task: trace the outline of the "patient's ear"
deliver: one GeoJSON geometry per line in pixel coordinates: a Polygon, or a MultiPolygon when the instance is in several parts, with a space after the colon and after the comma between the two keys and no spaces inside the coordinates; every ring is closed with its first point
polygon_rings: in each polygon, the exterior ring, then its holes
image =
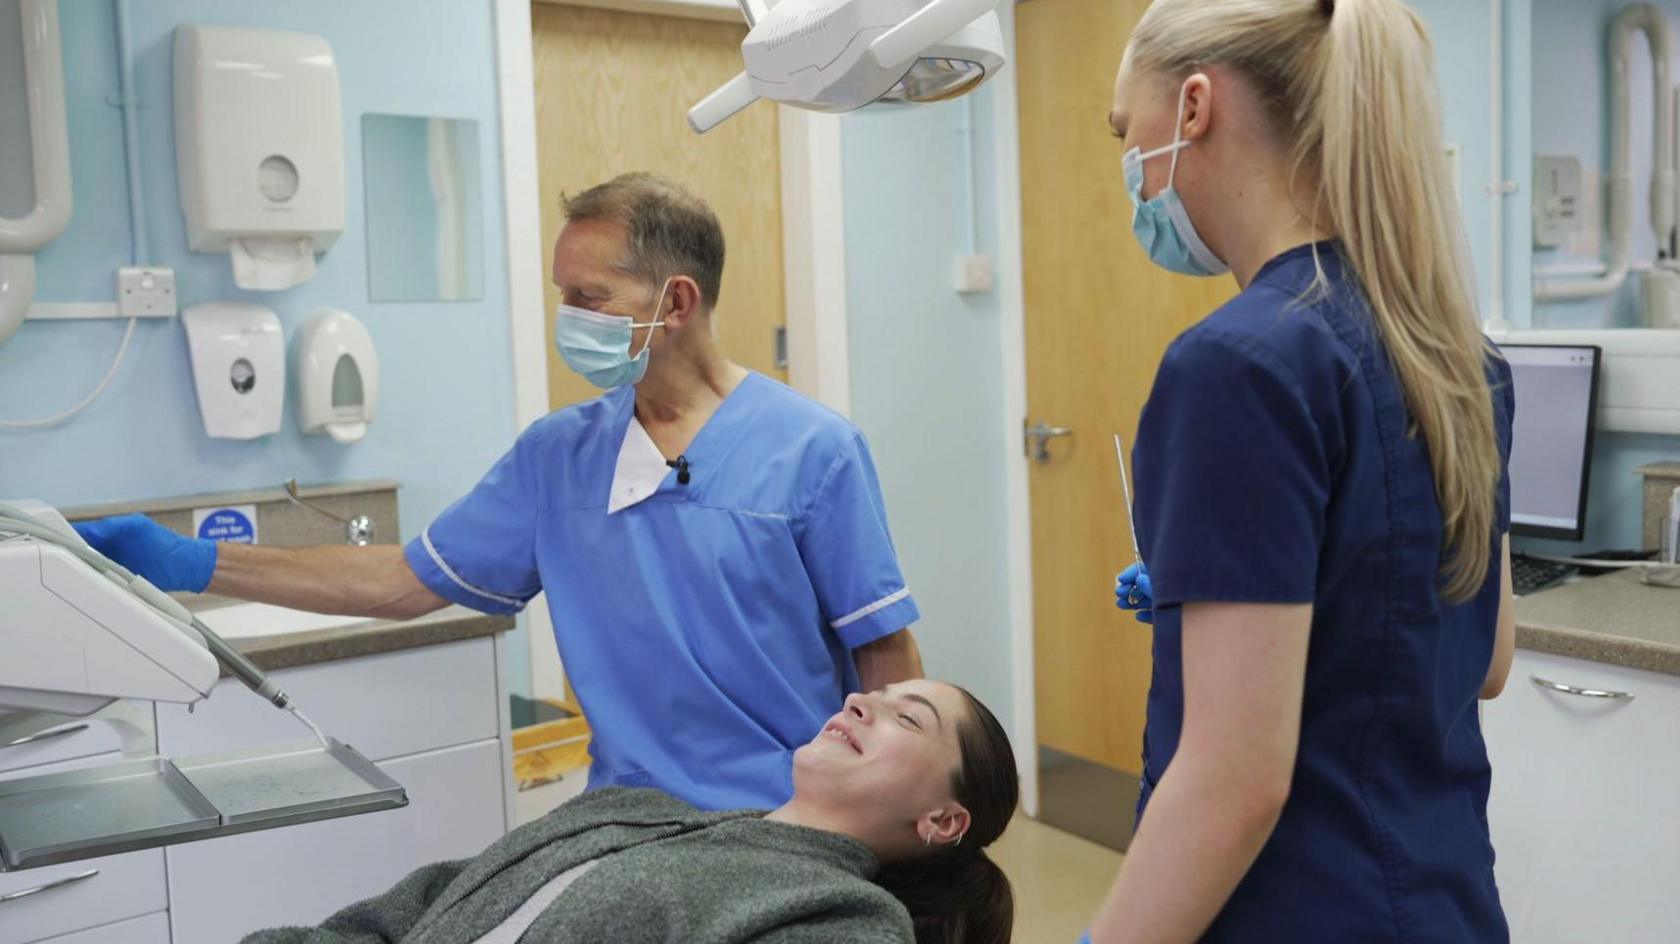
{"type": "Polygon", "coordinates": [[[960,804],[952,804],[925,812],[918,822],[918,832],[927,846],[954,845],[967,833],[970,825],[970,815],[967,809],[960,804]]]}

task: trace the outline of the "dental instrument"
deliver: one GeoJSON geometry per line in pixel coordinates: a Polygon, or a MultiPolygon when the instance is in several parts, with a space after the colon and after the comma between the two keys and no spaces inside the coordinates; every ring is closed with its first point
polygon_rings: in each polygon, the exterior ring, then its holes
{"type": "Polygon", "coordinates": [[[406,791],[353,749],[330,737],[301,710],[275,681],[165,593],[86,545],[57,511],[37,502],[0,505],[0,598],[8,603],[0,622],[0,746],[25,742],[68,722],[98,718],[112,723],[123,737],[121,762],[0,782],[0,871],[28,868],[174,843],[407,805],[406,791]],[[211,694],[221,669],[311,730],[313,739],[226,754],[173,760],[157,756],[150,719],[126,699],[194,704],[211,694]]]}
{"type": "MultiPolygon", "coordinates": [[[[1133,516],[1133,500],[1129,485],[1122,440],[1120,434],[1116,433],[1114,439],[1125,503],[1128,527],[1134,554],[1134,562],[1142,568],[1143,564],[1133,516]]],[[[1130,606],[1137,607],[1141,602],[1137,595],[1137,588],[1135,584],[1128,590],[1127,601],[1130,606]]]]}

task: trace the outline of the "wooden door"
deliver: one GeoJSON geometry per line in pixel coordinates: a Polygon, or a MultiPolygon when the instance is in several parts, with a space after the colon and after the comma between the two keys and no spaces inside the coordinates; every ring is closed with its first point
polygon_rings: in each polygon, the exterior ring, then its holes
{"type": "Polygon", "coordinates": [[[1122,147],[1107,127],[1114,78],[1129,33],[1148,4],[1147,0],[1030,0],[1017,6],[1026,344],[1029,420],[1073,429],[1073,436],[1049,442],[1050,462],[1030,462],[1033,555],[1037,734],[1040,745],[1134,775],[1139,773],[1145,701],[1150,675],[1151,633],[1113,606],[1112,577],[1133,559],[1112,437],[1120,432],[1129,448],[1160,357],[1170,340],[1235,292],[1233,280],[1174,276],[1152,265],[1130,233],[1131,206],[1122,180],[1122,147]]]}
{"type": "MultiPolygon", "coordinates": [[[[776,363],[776,330],[785,325],[778,125],[776,108],[762,102],[701,137],[686,125],[687,109],[742,69],[740,49],[746,25],[592,9],[538,2],[532,8],[540,187],[545,245],[551,247],[562,225],[561,195],[575,193],[628,171],[650,171],[684,184],[713,207],[723,225],[729,249],[715,325],[724,353],[742,365],[785,381],[787,371],[776,363]]],[[[550,406],[556,408],[596,396],[600,392],[567,369],[554,350],[550,322],[548,340],[550,406]]],[[[550,283],[544,294],[548,312],[558,304],[558,292],[550,283]]]]}

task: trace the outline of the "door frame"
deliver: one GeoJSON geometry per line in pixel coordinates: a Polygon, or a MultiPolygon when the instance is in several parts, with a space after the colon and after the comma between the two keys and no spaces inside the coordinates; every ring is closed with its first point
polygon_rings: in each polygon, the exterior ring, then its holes
{"type": "MultiPolygon", "coordinates": [[[[783,250],[789,385],[846,416],[851,412],[843,214],[842,154],[839,118],[778,105],[781,161],[783,250]]],[[[520,431],[550,411],[543,283],[547,250],[541,228],[531,0],[494,0],[503,191],[502,204],[507,264],[510,348],[515,420],[520,431]]],[[[563,675],[547,609],[539,604],[525,608],[534,697],[564,699],[563,675]]],[[[626,12],[717,20],[741,17],[732,0],[574,0],[574,4],[626,12]]]]}
{"type": "Polygon", "coordinates": [[[1039,774],[1036,714],[1032,532],[1028,461],[1023,447],[1022,431],[1028,415],[1026,362],[1021,163],[1016,62],[1015,5],[1023,0],[1003,0],[997,11],[1002,28],[1007,59],[1004,70],[993,80],[996,203],[998,215],[997,259],[1002,391],[1001,411],[1003,453],[999,458],[1005,471],[1005,524],[1012,711],[1011,735],[1020,779],[1023,811],[1034,818],[1039,813],[1039,774]]]}

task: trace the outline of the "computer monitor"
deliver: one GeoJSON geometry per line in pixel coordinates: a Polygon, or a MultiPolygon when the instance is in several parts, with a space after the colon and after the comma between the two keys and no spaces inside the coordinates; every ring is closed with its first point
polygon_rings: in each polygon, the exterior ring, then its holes
{"type": "Polygon", "coordinates": [[[1598,347],[1512,344],[1500,347],[1512,370],[1516,405],[1510,466],[1512,534],[1579,541],[1583,538],[1601,353],[1598,347]]]}

